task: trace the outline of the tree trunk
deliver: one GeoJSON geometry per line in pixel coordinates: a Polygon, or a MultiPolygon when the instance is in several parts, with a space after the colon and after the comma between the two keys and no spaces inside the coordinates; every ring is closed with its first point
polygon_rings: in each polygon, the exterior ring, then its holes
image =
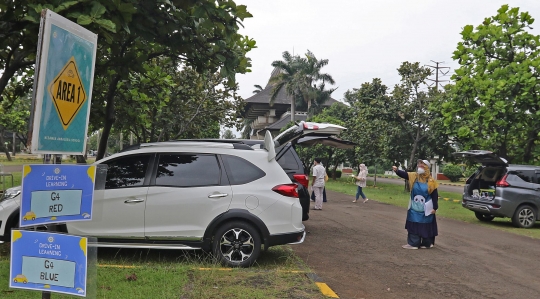
{"type": "Polygon", "coordinates": [[[5,144],[4,138],[5,130],[3,127],[0,131],[0,146],[2,149],[2,150],[6,155],[8,161],[12,161],[12,159],[9,153],[8,148],[5,144]]]}
{"type": "Polygon", "coordinates": [[[530,130],[528,133],[528,137],[524,153],[523,159],[526,164],[530,164],[533,158],[532,151],[534,147],[534,144],[537,139],[538,134],[536,130],[530,130]]]}
{"type": "Polygon", "coordinates": [[[295,107],[295,103],[294,94],[292,97],[290,95],[289,97],[291,97],[291,116],[291,122],[295,122],[295,114],[296,112],[295,107]]]}
{"type": "Polygon", "coordinates": [[[110,133],[113,123],[114,125],[115,119],[114,97],[117,89],[117,85],[120,79],[120,75],[116,75],[118,76],[114,77],[109,86],[109,90],[108,90],[106,99],[107,103],[106,108],[106,114],[104,127],[101,135],[101,139],[99,140],[98,153],[96,157],[96,162],[104,157],[105,157],[107,146],[108,137],[110,133]]]}

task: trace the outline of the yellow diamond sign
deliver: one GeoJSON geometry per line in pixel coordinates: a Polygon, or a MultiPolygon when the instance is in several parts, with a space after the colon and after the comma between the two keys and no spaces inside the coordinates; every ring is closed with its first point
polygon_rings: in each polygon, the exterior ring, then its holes
{"type": "Polygon", "coordinates": [[[58,114],[64,130],[68,130],[67,129],[78,112],[87,99],[86,93],[83,86],[74,57],[71,57],[70,59],[55,78],[49,85],[48,89],[58,114]]]}

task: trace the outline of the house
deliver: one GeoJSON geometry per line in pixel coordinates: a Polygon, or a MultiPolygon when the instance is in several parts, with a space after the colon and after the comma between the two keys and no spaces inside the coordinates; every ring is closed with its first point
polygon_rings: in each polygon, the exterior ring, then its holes
{"type": "MultiPolygon", "coordinates": [[[[272,73],[267,84],[263,90],[244,100],[246,104],[242,115],[245,119],[252,120],[250,138],[253,139],[263,139],[267,130],[271,132],[272,136],[277,136],[282,128],[288,124],[291,120],[291,97],[287,95],[285,88],[282,88],[276,97],[273,106],[270,106],[270,102],[271,94],[274,84],[270,83],[270,79],[280,73],[279,69],[275,68],[272,73]]],[[[295,111],[294,121],[297,122],[307,119],[307,111],[295,111]]],[[[328,107],[339,101],[331,98],[322,105],[328,107]]]]}

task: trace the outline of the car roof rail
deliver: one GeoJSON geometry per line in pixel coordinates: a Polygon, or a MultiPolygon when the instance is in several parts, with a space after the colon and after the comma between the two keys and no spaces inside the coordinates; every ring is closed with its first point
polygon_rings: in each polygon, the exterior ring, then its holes
{"type": "Polygon", "coordinates": [[[191,140],[185,139],[187,140],[176,140],[160,142],[146,143],[140,144],[140,148],[145,147],[163,147],[186,146],[200,147],[219,148],[231,148],[245,150],[254,150],[254,149],[240,141],[229,142],[218,139],[213,140],[207,139],[208,140],[196,139],[191,140]]]}
{"type": "Polygon", "coordinates": [[[123,147],[123,149],[119,151],[121,152],[124,152],[133,150],[140,149],[140,144],[133,144],[135,145],[126,146],[128,147],[123,147]]]}

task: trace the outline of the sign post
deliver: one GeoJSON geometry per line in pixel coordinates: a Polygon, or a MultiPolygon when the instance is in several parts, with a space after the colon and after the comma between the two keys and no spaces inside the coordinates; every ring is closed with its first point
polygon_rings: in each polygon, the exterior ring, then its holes
{"type": "MultiPolygon", "coordinates": [[[[36,59],[32,106],[29,127],[28,146],[33,153],[81,155],[85,155],[97,45],[97,35],[81,26],[45,8],[41,14],[41,18],[36,59]]],[[[52,233],[56,226],[47,225],[49,232],[13,231],[12,239],[10,287],[41,290],[43,299],[49,299],[51,292],[56,292],[82,296],[86,296],[88,238],[52,233]]],[[[92,205],[96,170],[95,166],[55,165],[24,165],[23,172],[22,196],[19,225],[22,227],[92,219],[92,205]]]]}
{"type": "Polygon", "coordinates": [[[35,153],[84,155],[86,148],[86,143],[94,73],[94,69],[97,46],[97,35],[77,24],[49,10],[43,10],[38,49],[38,56],[36,66],[36,78],[34,83],[35,95],[33,100],[30,133],[31,151],[35,153]]]}

